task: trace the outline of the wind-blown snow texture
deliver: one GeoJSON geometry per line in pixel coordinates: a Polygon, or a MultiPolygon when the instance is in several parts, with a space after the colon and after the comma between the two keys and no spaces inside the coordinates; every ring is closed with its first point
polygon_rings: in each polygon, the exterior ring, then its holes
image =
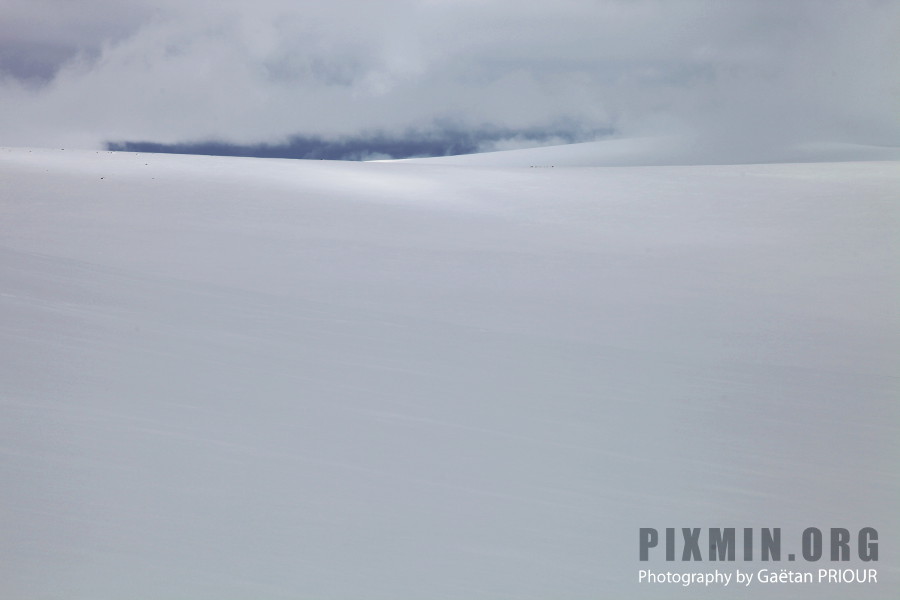
{"type": "MultiPolygon", "coordinates": [[[[17,600],[443,599],[750,598],[895,598],[898,590],[898,447],[900,163],[890,162],[661,167],[568,168],[548,154],[541,169],[393,163],[351,163],[5,149],[0,161],[0,596],[17,600]],[[876,527],[882,543],[878,585],[702,588],[638,584],[638,527],[783,527],[787,552],[803,527],[876,527]]],[[[681,572],[755,567],[745,563],[655,563],[650,567],[681,572]]],[[[785,562],[767,567],[803,569],[822,565],[785,562]]]]}

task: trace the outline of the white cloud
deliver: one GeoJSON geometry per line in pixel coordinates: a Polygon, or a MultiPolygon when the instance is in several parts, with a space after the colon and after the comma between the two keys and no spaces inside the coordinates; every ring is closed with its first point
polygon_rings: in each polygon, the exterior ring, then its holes
{"type": "Polygon", "coordinates": [[[588,129],[614,125],[625,133],[655,133],[662,127],[698,131],[732,144],[761,144],[819,137],[895,143],[900,135],[895,99],[900,91],[899,2],[761,2],[566,1],[525,6],[511,1],[404,0],[388,2],[343,1],[327,3],[260,0],[253,2],[130,2],[126,8],[110,0],[85,0],[75,13],[66,2],[14,0],[1,28],[7,76],[0,80],[0,137],[5,145],[98,145],[108,140],[184,141],[215,138],[241,143],[279,141],[292,134],[335,136],[426,127],[437,119],[477,126],[533,128],[567,119],[588,129]],[[37,85],[28,76],[27,52],[54,47],[44,58],[45,83],[37,85]]]}

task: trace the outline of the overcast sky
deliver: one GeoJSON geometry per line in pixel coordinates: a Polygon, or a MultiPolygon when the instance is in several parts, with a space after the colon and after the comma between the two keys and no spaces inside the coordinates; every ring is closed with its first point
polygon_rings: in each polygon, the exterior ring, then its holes
{"type": "Polygon", "coordinates": [[[401,136],[410,131],[488,129],[505,132],[497,146],[517,146],[544,131],[542,142],[613,131],[622,136],[692,132],[733,145],[823,139],[900,145],[900,0],[792,1],[564,0],[530,3],[513,0],[253,0],[0,0],[0,145],[102,147],[109,141],[147,141],[164,144],[214,140],[236,144],[278,144],[293,136],[328,139],[374,135],[401,136]]]}

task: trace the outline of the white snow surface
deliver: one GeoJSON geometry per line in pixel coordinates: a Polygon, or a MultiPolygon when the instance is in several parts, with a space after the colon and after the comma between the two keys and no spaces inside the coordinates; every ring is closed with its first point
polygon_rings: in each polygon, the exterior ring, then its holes
{"type": "Polygon", "coordinates": [[[11,600],[479,599],[716,598],[895,598],[899,588],[900,330],[900,162],[888,161],[713,166],[595,167],[545,150],[511,162],[492,156],[428,162],[348,163],[2,148],[0,168],[0,597],[11,600]],[[799,553],[799,531],[810,526],[878,529],[882,561],[839,565],[879,568],[878,585],[789,585],[730,589],[637,584],[637,570],[702,572],[788,568],[813,571],[833,563],[638,562],[639,527],[782,527],[784,552],[799,553]]]}
{"type": "Polygon", "coordinates": [[[666,137],[611,138],[597,141],[546,147],[529,148],[435,158],[405,159],[401,162],[428,164],[446,164],[493,167],[526,167],[589,166],[643,166],[757,164],[805,162],[900,161],[900,146],[877,146],[842,142],[815,142],[782,144],[775,142],[735,147],[732,141],[723,145],[723,140],[708,137],[679,135],[666,137]]]}

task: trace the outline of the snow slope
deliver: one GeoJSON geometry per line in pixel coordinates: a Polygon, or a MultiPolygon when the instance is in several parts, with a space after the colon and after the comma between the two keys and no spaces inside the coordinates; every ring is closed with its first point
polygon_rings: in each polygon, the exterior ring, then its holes
{"type": "MultiPolygon", "coordinates": [[[[848,598],[846,585],[728,589],[638,584],[638,527],[783,527],[786,552],[796,552],[803,527],[877,527],[882,546],[878,585],[852,586],[853,598],[895,598],[898,590],[898,414],[900,162],[530,169],[436,162],[352,163],[1,149],[0,168],[0,596],[13,600],[464,599],[732,598],[848,598]]],[[[657,558],[648,565],[662,571],[756,570],[751,563],[667,563],[657,558]]],[[[814,570],[820,563],[764,564],[814,570]]]]}
{"type": "Polygon", "coordinates": [[[528,148],[437,158],[405,159],[408,163],[503,167],[567,167],[628,166],[714,165],[766,163],[876,161],[900,161],[900,147],[827,142],[783,144],[776,142],[736,148],[732,140],[719,140],[695,136],[672,136],[670,137],[612,138],[598,141],[547,147],[528,148]]]}

